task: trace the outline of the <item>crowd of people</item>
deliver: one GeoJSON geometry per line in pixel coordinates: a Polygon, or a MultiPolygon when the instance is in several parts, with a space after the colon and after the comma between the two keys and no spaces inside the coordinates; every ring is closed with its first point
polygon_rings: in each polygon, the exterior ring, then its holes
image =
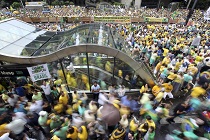
{"type": "MultiPolygon", "coordinates": [[[[119,6],[114,6],[106,10],[98,8],[87,8],[78,6],[70,5],[68,6],[59,6],[51,7],[49,8],[50,12],[42,12],[42,10],[24,9],[26,8],[22,9],[21,8],[16,12],[12,12],[15,10],[9,8],[5,8],[0,11],[1,15],[2,18],[21,17],[84,17],[105,16],[125,16],[142,18],[143,17],[154,17],[159,18],[166,17],[172,19],[184,19],[186,18],[189,11],[190,10],[184,9],[178,9],[170,13],[170,9],[164,8],[166,9],[163,8],[157,11],[157,9],[153,9],[145,7],[139,8],[140,9],[134,8],[123,8],[119,6]]],[[[195,16],[199,18],[200,18],[201,15],[203,17],[205,11],[197,10],[196,9],[196,14],[200,16],[195,16]]]]}
{"type": "MultiPolygon", "coordinates": [[[[70,93],[65,87],[61,79],[55,76],[54,79],[47,79],[41,82],[34,83],[29,79],[12,79],[6,83],[0,85],[1,98],[0,103],[0,140],[50,139],[55,140],[142,140],[153,140],[157,139],[159,135],[157,129],[161,130],[161,126],[165,123],[172,125],[177,122],[175,118],[179,117],[183,118],[179,129],[174,130],[165,136],[165,140],[197,140],[202,137],[204,139],[210,139],[210,73],[209,69],[210,65],[210,25],[203,21],[199,10],[193,15],[192,20],[200,24],[194,24],[187,26],[177,24],[169,25],[160,24],[154,25],[144,24],[140,25],[132,24],[106,24],[119,32],[128,44],[126,49],[129,49],[131,57],[137,61],[146,61],[157,80],[153,87],[148,87],[148,84],[142,86],[138,95],[133,96],[126,94],[124,86],[118,85],[111,85],[108,93],[103,93],[99,84],[95,81],[91,87],[91,97],[76,90],[70,93]],[[180,96],[183,100],[180,101],[180,96]]],[[[47,16],[81,16],[86,15],[83,7],[73,7],[54,8],[50,10],[52,14],[43,15],[47,16]]],[[[40,23],[35,26],[50,30],[56,30],[60,28],[57,24],[44,24],[40,23]]],[[[26,11],[18,16],[42,16],[43,13],[37,13],[33,11],[26,11]]],[[[126,15],[139,16],[140,9],[124,13],[122,8],[121,15],[126,15]]],[[[143,12],[159,18],[160,14],[151,9],[147,9],[143,12]]],[[[96,11],[90,10],[87,15],[110,15],[110,13],[101,13],[96,11]]],[[[77,24],[66,24],[65,29],[70,29],[77,26],[77,24]]],[[[186,17],[184,10],[177,10],[181,13],[174,16],[186,17]]]]}

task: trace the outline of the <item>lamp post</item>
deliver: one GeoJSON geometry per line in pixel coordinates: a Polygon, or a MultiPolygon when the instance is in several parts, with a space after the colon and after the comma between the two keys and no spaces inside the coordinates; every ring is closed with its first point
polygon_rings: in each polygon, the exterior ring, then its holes
{"type": "Polygon", "coordinates": [[[192,0],[189,0],[188,4],[186,8],[187,9],[188,9],[192,0]]]}
{"type": "Polygon", "coordinates": [[[198,0],[195,0],[192,8],[189,12],[187,16],[187,18],[185,24],[186,25],[187,25],[189,20],[193,13],[193,12],[198,0]]]}

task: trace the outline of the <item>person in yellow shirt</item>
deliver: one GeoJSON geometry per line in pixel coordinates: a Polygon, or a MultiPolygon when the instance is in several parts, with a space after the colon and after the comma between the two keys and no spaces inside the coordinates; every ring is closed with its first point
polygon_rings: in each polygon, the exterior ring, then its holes
{"type": "Polygon", "coordinates": [[[198,71],[197,64],[190,64],[187,70],[187,72],[192,74],[193,77],[196,73],[197,74],[198,71]]]}
{"type": "Polygon", "coordinates": [[[160,91],[161,91],[161,86],[160,85],[156,85],[152,88],[152,92],[154,96],[157,96],[160,91]]]}
{"type": "Polygon", "coordinates": [[[65,94],[62,90],[61,93],[61,94],[59,98],[59,103],[63,104],[65,107],[68,103],[68,96],[66,92],[65,94]]]}
{"type": "Polygon", "coordinates": [[[142,124],[141,124],[139,128],[138,127],[138,131],[140,132],[141,137],[144,137],[147,132],[149,128],[148,123],[144,123],[142,124]]]}
{"type": "Polygon", "coordinates": [[[65,136],[69,139],[73,140],[77,140],[78,136],[78,131],[77,127],[73,126],[70,126],[70,127],[67,132],[67,136],[65,136]]]}
{"type": "Polygon", "coordinates": [[[195,62],[196,64],[200,63],[203,59],[202,54],[197,54],[197,56],[195,58],[195,62]]]}
{"type": "Polygon", "coordinates": [[[191,92],[191,96],[194,98],[198,98],[200,96],[205,94],[206,92],[207,91],[203,88],[199,86],[198,87],[194,87],[191,92]]]}
{"type": "Polygon", "coordinates": [[[57,78],[56,76],[55,79],[54,84],[57,86],[62,84],[62,80],[57,78]]]}
{"type": "Polygon", "coordinates": [[[175,79],[173,81],[173,85],[172,83],[173,87],[172,93],[174,94],[178,93],[178,92],[180,89],[183,82],[184,77],[183,79],[183,73],[178,73],[175,79]]]}
{"type": "Polygon", "coordinates": [[[138,122],[136,122],[133,118],[130,122],[130,123],[129,127],[130,125],[129,130],[135,133],[138,129],[138,122]]]}
{"type": "Polygon", "coordinates": [[[167,48],[163,48],[164,52],[163,51],[163,56],[166,57],[168,55],[169,51],[167,48]]]}
{"type": "Polygon", "coordinates": [[[166,96],[169,96],[169,98],[173,98],[173,94],[171,93],[173,89],[173,87],[170,82],[168,83],[163,83],[162,86],[163,86],[165,91],[164,90],[164,94],[163,98],[166,99],[166,96]]]}
{"type": "Polygon", "coordinates": [[[161,63],[168,65],[171,61],[169,56],[166,56],[163,60],[163,62],[161,63]]]}
{"type": "Polygon", "coordinates": [[[147,115],[149,116],[146,116],[146,123],[147,123],[149,127],[153,127],[156,128],[155,122],[152,120],[151,116],[147,115]]]}
{"type": "Polygon", "coordinates": [[[178,71],[182,63],[182,60],[180,58],[176,63],[174,69],[176,71],[178,71]]]}
{"type": "Polygon", "coordinates": [[[88,138],[88,134],[87,129],[83,124],[78,130],[78,139],[81,140],[87,140],[88,138]]]}
{"type": "Polygon", "coordinates": [[[154,70],[154,75],[158,75],[159,72],[162,65],[162,61],[160,61],[156,66],[154,70]]]}
{"type": "Polygon", "coordinates": [[[155,105],[158,105],[161,101],[164,95],[164,92],[160,91],[157,95],[154,100],[155,105]]]}
{"type": "Polygon", "coordinates": [[[168,82],[172,82],[177,76],[177,72],[175,71],[176,72],[170,71],[168,76],[166,80],[166,84],[168,82]]]}
{"type": "Polygon", "coordinates": [[[5,89],[5,87],[4,86],[0,84],[0,92],[4,91],[5,89]]]}

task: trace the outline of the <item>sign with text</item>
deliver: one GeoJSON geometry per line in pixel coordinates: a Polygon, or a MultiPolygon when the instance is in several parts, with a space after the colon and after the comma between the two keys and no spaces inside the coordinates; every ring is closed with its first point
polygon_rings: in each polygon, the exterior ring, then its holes
{"type": "Polygon", "coordinates": [[[28,71],[33,82],[37,81],[51,78],[51,76],[49,72],[47,64],[44,64],[40,65],[31,67],[27,67],[28,71]]]}
{"type": "Polygon", "coordinates": [[[168,22],[168,18],[163,17],[163,18],[147,17],[145,17],[144,20],[146,22],[150,22],[163,23],[167,23],[168,22]]]}
{"type": "Polygon", "coordinates": [[[34,5],[41,6],[47,3],[45,2],[39,1],[41,2],[25,2],[26,7],[28,5],[34,5]]]}
{"type": "Polygon", "coordinates": [[[98,22],[113,23],[131,23],[131,18],[130,17],[126,17],[125,15],[125,17],[121,16],[117,17],[107,16],[95,16],[94,18],[94,22],[98,22]]]}
{"type": "Polygon", "coordinates": [[[29,76],[29,74],[27,70],[25,69],[20,69],[14,70],[10,69],[6,69],[4,70],[0,70],[0,77],[7,77],[22,76],[29,76]]]}

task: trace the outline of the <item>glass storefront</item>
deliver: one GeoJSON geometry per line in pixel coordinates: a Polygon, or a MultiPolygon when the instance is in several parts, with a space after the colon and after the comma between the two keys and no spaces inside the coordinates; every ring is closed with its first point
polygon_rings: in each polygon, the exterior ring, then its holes
{"type": "Polygon", "coordinates": [[[121,60],[104,54],[92,53],[81,53],[77,54],[65,57],[57,61],[50,63],[48,63],[49,69],[52,76],[62,80],[62,84],[65,84],[71,90],[90,90],[90,86],[95,82],[93,81],[97,81],[99,85],[100,85],[102,90],[107,90],[109,86],[114,85],[123,85],[127,88],[132,89],[130,88],[135,89],[140,87],[142,83],[141,79],[137,76],[135,74],[134,70],[125,63],[121,61],[121,60]]]}

